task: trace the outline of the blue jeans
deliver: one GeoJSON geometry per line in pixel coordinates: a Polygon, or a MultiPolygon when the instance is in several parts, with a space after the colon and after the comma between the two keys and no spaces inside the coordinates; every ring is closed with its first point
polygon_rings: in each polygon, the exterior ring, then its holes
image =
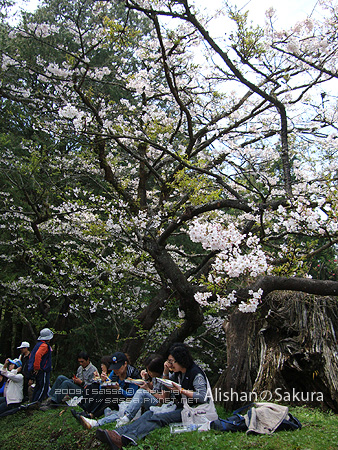
{"type": "Polygon", "coordinates": [[[68,395],[71,397],[77,396],[81,396],[83,392],[83,388],[75,383],[70,379],[60,374],[57,378],[50,391],[49,396],[55,403],[60,403],[65,396],[68,395]]]}
{"type": "MultiPolygon", "coordinates": [[[[125,410],[124,414],[127,415],[130,420],[132,420],[142,406],[147,410],[152,406],[158,405],[159,400],[151,394],[151,393],[144,389],[138,389],[132,398],[125,410]]],[[[114,413],[110,415],[98,420],[99,425],[110,423],[116,421],[119,417],[118,413],[114,413]]]]}
{"type": "Polygon", "coordinates": [[[5,413],[10,410],[19,406],[20,406],[20,403],[15,403],[7,404],[6,399],[5,397],[0,397],[0,415],[5,413]]]}
{"type": "Polygon", "coordinates": [[[99,425],[103,425],[105,424],[114,422],[118,420],[119,418],[120,417],[118,412],[116,411],[113,412],[113,413],[100,419],[97,421],[99,425]]]}
{"type": "Polygon", "coordinates": [[[145,412],[141,417],[130,423],[121,427],[114,429],[118,434],[127,438],[134,442],[136,444],[137,440],[141,439],[146,436],[152,431],[156,429],[161,428],[172,423],[181,422],[181,416],[182,408],[180,408],[168,413],[156,414],[151,411],[145,412]]]}
{"type": "Polygon", "coordinates": [[[132,398],[125,411],[125,413],[131,421],[133,419],[139,410],[143,406],[147,410],[149,410],[150,406],[156,406],[160,401],[155,397],[151,393],[144,389],[138,389],[132,398]]]}

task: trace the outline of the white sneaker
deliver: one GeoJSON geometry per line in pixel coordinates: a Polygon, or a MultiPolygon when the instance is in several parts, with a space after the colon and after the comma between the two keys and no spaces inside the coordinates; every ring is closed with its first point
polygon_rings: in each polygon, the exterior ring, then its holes
{"type": "Polygon", "coordinates": [[[84,416],[80,416],[80,421],[85,428],[87,429],[91,429],[93,427],[99,426],[98,421],[94,419],[85,418],[84,416]]]}
{"type": "Polygon", "coordinates": [[[116,427],[119,427],[124,425],[130,422],[130,420],[127,415],[122,416],[120,419],[119,418],[116,422],[116,427]]]}

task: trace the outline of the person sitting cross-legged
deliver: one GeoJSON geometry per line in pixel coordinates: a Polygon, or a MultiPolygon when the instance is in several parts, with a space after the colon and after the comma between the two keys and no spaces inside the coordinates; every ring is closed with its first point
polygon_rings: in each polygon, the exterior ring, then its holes
{"type": "Polygon", "coordinates": [[[154,411],[150,410],[146,412],[139,418],[125,425],[112,430],[98,428],[96,432],[96,438],[109,445],[110,449],[115,450],[120,449],[131,444],[136,446],[138,440],[146,436],[152,431],[172,423],[178,423],[182,421],[181,414],[183,410],[183,405],[185,401],[194,404],[205,404],[206,412],[205,416],[208,421],[217,420],[217,413],[214,407],[212,397],[209,392],[210,386],[204,373],[194,362],[187,346],[182,344],[171,347],[168,361],[173,372],[171,389],[176,401],[176,409],[172,411],[158,414],[154,411]]]}
{"type": "Polygon", "coordinates": [[[138,379],[140,376],[140,372],[136,368],[129,364],[127,355],[122,352],[116,352],[110,357],[107,369],[109,373],[101,373],[101,382],[99,389],[95,389],[95,393],[91,390],[85,395],[83,400],[79,405],[84,411],[81,413],[72,414],[79,420],[79,416],[86,416],[92,418],[98,418],[104,414],[104,410],[108,407],[115,410],[119,410],[119,404],[127,399],[131,399],[140,386],[126,380],[129,378],[138,379]]]}
{"type": "Polygon", "coordinates": [[[144,362],[146,369],[141,371],[141,376],[144,381],[129,402],[123,416],[120,418],[119,413],[117,412],[97,420],[88,418],[81,416],[80,421],[85,428],[88,429],[117,421],[117,426],[123,425],[131,421],[142,407],[147,411],[151,406],[155,406],[169,398],[169,390],[158,381],[157,382],[156,377],[161,377],[164,370],[164,360],[161,355],[153,354],[148,356],[144,362]]]}
{"type": "Polygon", "coordinates": [[[49,393],[49,397],[42,404],[40,410],[44,411],[54,407],[61,403],[65,396],[74,397],[81,397],[86,386],[92,383],[97,372],[97,368],[91,363],[88,353],[82,350],[78,355],[77,359],[79,366],[75,375],[70,379],[63,375],[58,376],[49,393]]]}

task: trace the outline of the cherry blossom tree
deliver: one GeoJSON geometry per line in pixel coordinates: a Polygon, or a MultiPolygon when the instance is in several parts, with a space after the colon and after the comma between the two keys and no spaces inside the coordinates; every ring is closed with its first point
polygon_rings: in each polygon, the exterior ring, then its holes
{"type": "MultiPolygon", "coordinates": [[[[248,25],[247,15],[230,8],[226,11],[233,23],[232,31],[221,38],[214,37],[207,18],[188,0],[172,1],[125,0],[117,3],[108,2],[52,2],[32,16],[26,15],[19,26],[7,31],[11,40],[2,53],[2,82],[0,93],[5,108],[27,108],[32,134],[27,141],[17,143],[21,152],[24,147],[31,161],[36,154],[36,135],[48,146],[48,153],[39,153],[37,167],[41,170],[44,157],[50,160],[54,175],[63,174],[62,182],[55,183],[55,192],[42,195],[33,202],[28,194],[24,198],[25,207],[6,206],[9,221],[32,228],[36,242],[45,243],[45,236],[76,236],[75,243],[84,242],[85,261],[94,260],[94,264],[81,267],[81,278],[86,277],[87,285],[81,284],[89,308],[114,309],[117,294],[123,304],[123,289],[137,286],[141,302],[128,310],[135,320],[126,337],[125,349],[135,361],[146,344],[146,336],[173,307],[179,313],[166,326],[159,351],[165,352],[172,341],[188,339],[203,323],[205,310],[213,309],[220,316],[229,315],[229,323],[227,367],[224,386],[249,390],[252,386],[249,363],[256,312],[265,315],[268,305],[268,294],[277,290],[337,296],[338,282],[314,278],[314,266],[325,252],[334,251],[337,240],[336,149],[336,98],[331,92],[336,73],[336,10],[333,4],[321,24],[309,19],[286,31],[275,30],[273,10],[268,12],[266,29],[248,25]],[[104,280],[105,294],[101,305],[91,288],[94,279],[104,280]],[[124,280],[120,293],[109,290],[117,279],[124,280]],[[233,349],[241,344],[240,358],[233,349]],[[69,167],[72,172],[71,182],[66,178],[69,167]],[[240,374],[237,382],[230,373],[240,374]]],[[[5,144],[6,154],[4,170],[11,164],[18,164],[18,154],[5,144]]],[[[59,275],[65,273],[68,287],[71,270],[58,264],[59,275]]]]}

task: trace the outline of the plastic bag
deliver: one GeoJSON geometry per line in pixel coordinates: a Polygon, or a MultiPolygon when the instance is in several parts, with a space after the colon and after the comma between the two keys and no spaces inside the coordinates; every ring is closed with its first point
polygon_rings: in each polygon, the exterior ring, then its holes
{"type": "Polygon", "coordinates": [[[82,396],[78,397],[76,396],[70,399],[71,400],[66,401],[66,404],[69,406],[77,406],[83,399],[83,397],[82,396]]]}
{"type": "Polygon", "coordinates": [[[176,410],[176,404],[172,403],[174,402],[171,402],[167,403],[162,404],[164,405],[158,406],[151,406],[149,409],[155,414],[161,414],[171,412],[175,410],[176,410]]]}

